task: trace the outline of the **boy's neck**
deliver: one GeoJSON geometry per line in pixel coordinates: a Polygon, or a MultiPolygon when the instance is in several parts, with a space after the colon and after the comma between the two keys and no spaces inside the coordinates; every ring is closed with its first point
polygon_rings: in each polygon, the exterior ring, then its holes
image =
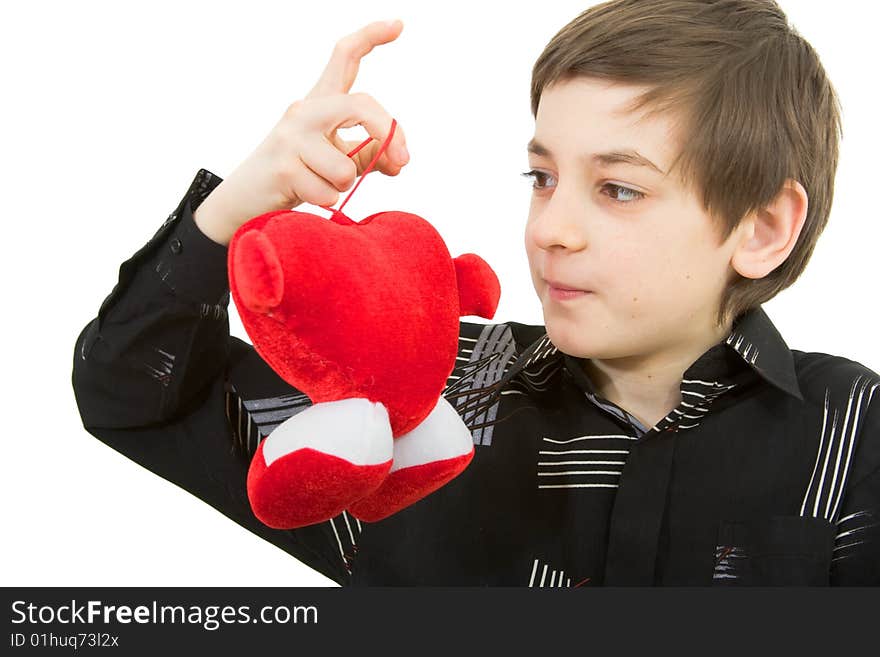
{"type": "Polygon", "coordinates": [[[681,398],[680,386],[684,372],[703,354],[728,336],[731,329],[729,325],[725,327],[716,327],[700,336],[692,337],[678,348],[672,348],[656,353],[604,360],[587,358],[583,360],[583,370],[599,394],[627,411],[650,428],[680,404],[681,398]]]}

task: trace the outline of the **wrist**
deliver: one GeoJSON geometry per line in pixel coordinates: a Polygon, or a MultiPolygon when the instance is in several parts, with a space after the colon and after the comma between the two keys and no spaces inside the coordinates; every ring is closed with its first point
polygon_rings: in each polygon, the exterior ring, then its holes
{"type": "Polygon", "coordinates": [[[227,212],[228,205],[222,202],[219,186],[216,190],[212,191],[196,209],[193,213],[193,221],[201,232],[207,237],[220,245],[227,246],[240,224],[235,221],[227,212]]]}

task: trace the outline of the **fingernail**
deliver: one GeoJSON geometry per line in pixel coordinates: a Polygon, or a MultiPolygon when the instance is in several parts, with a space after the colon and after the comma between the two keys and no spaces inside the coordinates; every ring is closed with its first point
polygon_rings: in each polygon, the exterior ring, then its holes
{"type": "Polygon", "coordinates": [[[386,25],[389,27],[394,27],[398,21],[397,19],[393,19],[395,20],[390,20],[386,21],[386,25]]]}
{"type": "Polygon", "coordinates": [[[404,146],[399,146],[398,151],[400,158],[403,162],[407,162],[410,158],[407,148],[404,146]]]}

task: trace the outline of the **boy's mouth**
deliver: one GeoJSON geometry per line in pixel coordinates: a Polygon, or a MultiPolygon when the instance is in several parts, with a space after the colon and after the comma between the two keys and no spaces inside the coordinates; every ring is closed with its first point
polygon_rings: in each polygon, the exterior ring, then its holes
{"type": "Polygon", "coordinates": [[[578,292],[587,293],[592,291],[581,288],[578,288],[563,282],[547,279],[543,279],[549,288],[565,292],[578,292]]]}
{"type": "Polygon", "coordinates": [[[564,282],[544,279],[548,286],[548,293],[550,297],[556,300],[567,300],[580,298],[592,294],[592,291],[575,288],[564,282]]]}

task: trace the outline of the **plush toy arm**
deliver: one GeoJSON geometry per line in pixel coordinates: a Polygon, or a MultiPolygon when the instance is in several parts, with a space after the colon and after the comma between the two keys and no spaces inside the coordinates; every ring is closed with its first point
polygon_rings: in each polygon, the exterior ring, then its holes
{"type": "Polygon", "coordinates": [[[235,280],[229,282],[236,287],[243,304],[253,312],[265,313],[279,304],[283,295],[284,287],[284,273],[277,253],[271,241],[259,230],[249,230],[241,235],[230,249],[230,267],[236,274],[235,280]]]}
{"type": "Polygon", "coordinates": [[[453,259],[459,293],[460,311],[460,316],[474,315],[490,319],[494,316],[500,297],[500,284],[496,274],[492,269],[480,256],[468,252],[453,259]]]}

